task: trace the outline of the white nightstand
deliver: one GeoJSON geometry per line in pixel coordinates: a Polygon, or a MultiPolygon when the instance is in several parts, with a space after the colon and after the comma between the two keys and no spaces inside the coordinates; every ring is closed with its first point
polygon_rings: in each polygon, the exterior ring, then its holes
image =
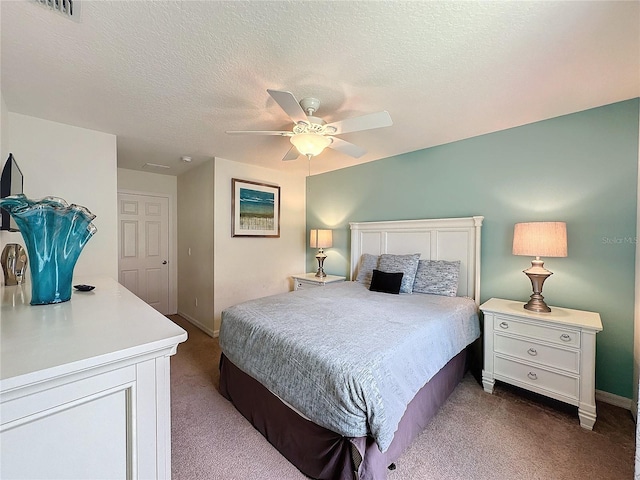
{"type": "Polygon", "coordinates": [[[492,298],[480,306],[484,316],[484,368],[482,374],[484,390],[489,393],[493,392],[495,379],[577,406],[581,427],[591,430],[596,420],[595,387],[595,369],[596,333],[603,329],[599,313],[552,307],[551,313],[536,313],[523,309],[523,302],[492,298]]]}
{"type": "Polygon", "coordinates": [[[298,290],[321,286],[332,283],[342,282],[346,280],[346,277],[340,276],[328,275],[325,277],[316,277],[314,272],[312,273],[307,273],[303,274],[293,275],[292,276],[294,280],[294,290],[298,290]]]}

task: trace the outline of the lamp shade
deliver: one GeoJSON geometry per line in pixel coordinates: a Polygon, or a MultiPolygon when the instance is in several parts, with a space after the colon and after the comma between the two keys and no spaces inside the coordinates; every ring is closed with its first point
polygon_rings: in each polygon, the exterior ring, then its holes
{"type": "Polygon", "coordinates": [[[333,142],[331,138],[320,134],[312,133],[301,133],[290,137],[290,142],[295,146],[299,153],[308,156],[314,156],[318,155],[328,146],[333,142]]]}
{"type": "Polygon", "coordinates": [[[332,230],[326,229],[310,229],[310,247],[315,248],[327,248],[332,246],[332,230]]]}
{"type": "Polygon", "coordinates": [[[566,222],[530,222],[528,223],[517,223],[514,228],[513,247],[513,255],[519,255],[542,257],[567,257],[567,243],[566,222]]]}

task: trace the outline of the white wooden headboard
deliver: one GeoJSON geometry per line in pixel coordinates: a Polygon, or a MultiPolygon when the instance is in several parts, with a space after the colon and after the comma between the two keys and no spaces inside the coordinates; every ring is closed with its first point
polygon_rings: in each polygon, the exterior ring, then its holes
{"type": "Polygon", "coordinates": [[[474,217],[370,222],[351,222],[351,265],[350,272],[352,281],[357,277],[357,270],[360,258],[363,253],[378,255],[385,253],[396,254],[406,254],[421,253],[421,259],[434,260],[461,261],[458,291],[458,296],[466,296],[474,299],[479,305],[480,297],[480,256],[482,216],[472,216],[474,217]]]}

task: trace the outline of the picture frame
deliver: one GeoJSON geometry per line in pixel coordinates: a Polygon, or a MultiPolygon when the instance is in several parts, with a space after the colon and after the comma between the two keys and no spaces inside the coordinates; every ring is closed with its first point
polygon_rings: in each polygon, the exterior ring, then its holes
{"type": "Polygon", "coordinates": [[[280,186],[257,182],[232,178],[232,197],[231,201],[232,219],[232,237],[280,237],[280,186]]]}

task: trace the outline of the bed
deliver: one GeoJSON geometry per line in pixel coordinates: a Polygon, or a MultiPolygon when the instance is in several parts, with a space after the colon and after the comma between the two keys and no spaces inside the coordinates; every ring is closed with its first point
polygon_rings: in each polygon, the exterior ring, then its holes
{"type": "Polygon", "coordinates": [[[223,312],[221,329],[220,392],[290,461],[308,477],[321,479],[385,479],[388,470],[424,428],[465,374],[467,349],[480,335],[477,313],[480,285],[480,241],[483,216],[462,218],[351,223],[351,281],[257,299],[231,307],[223,312]],[[442,286],[422,282],[426,269],[456,267],[455,289],[441,291],[442,286]],[[393,277],[394,289],[405,293],[394,295],[387,292],[385,283],[393,277]],[[400,276],[389,272],[404,271],[400,276]]]}

